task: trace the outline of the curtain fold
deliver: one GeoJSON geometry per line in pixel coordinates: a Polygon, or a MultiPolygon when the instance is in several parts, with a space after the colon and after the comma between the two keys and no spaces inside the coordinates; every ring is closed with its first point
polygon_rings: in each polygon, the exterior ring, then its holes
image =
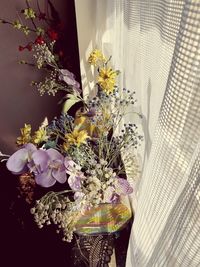
{"type": "MultiPolygon", "coordinates": [[[[130,90],[135,90],[138,103],[136,110],[143,114],[141,129],[144,135],[144,144],[140,151],[142,171],[141,177],[136,186],[136,193],[133,204],[135,211],[135,218],[132,231],[127,259],[127,267],[178,266],[200,266],[200,150],[200,0],[188,0],[184,1],[176,0],[122,0],[118,1],[112,0],[92,1],[86,0],[89,10],[95,10],[95,14],[88,25],[84,25],[80,16],[81,0],[76,0],[78,29],[86,33],[91,48],[101,48],[105,54],[112,54],[112,64],[121,71],[120,85],[130,90]],[[92,34],[87,33],[88,26],[93,28],[92,34]]],[[[88,71],[87,66],[84,62],[88,52],[87,50],[80,50],[83,78],[88,71]]],[[[137,120],[135,116],[130,116],[125,119],[129,122],[137,120]]],[[[79,44],[82,48],[82,41],[79,37],[79,44]]],[[[92,90],[85,86],[84,91],[92,90]]]]}

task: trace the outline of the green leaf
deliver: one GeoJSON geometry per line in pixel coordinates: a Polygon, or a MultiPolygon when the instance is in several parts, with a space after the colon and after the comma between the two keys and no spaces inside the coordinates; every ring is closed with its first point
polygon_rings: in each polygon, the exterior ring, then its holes
{"type": "Polygon", "coordinates": [[[49,141],[45,143],[45,149],[54,148],[56,148],[56,144],[57,145],[55,141],[49,141]]]}
{"type": "Polygon", "coordinates": [[[75,95],[71,94],[67,94],[67,98],[69,98],[64,102],[63,107],[63,112],[66,113],[67,113],[70,108],[75,104],[81,101],[82,100],[75,95]]]}

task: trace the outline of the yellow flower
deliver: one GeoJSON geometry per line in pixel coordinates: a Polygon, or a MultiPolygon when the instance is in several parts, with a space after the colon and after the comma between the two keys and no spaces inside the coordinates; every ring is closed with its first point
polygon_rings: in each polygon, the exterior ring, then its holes
{"type": "Polygon", "coordinates": [[[70,147],[70,143],[64,142],[63,145],[63,149],[66,151],[68,151],[70,147]]]}
{"type": "Polygon", "coordinates": [[[32,143],[39,144],[43,142],[48,140],[48,136],[46,130],[46,128],[44,127],[38,127],[40,128],[36,131],[35,132],[35,133],[32,140],[34,142],[32,143]]]}
{"type": "Polygon", "coordinates": [[[20,129],[21,133],[21,136],[17,138],[16,144],[17,143],[19,145],[23,145],[29,143],[31,140],[31,125],[29,124],[25,124],[23,128],[20,129]]]}
{"type": "Polygon", "coordinates": [[[99,85],[106,94],[109,94],[113,92],[116,81],[116,77],[118,74],[118,72],[117,71],[113,71],[111,68],[103,67],[105,68],[101,68],[99,74],[97,81],[99,85]]]}
{"type": "Polygon", "coordinates": [[[105,62],[107,60],[101,51],[97,49],[95,49],[90,55],[88,59],[88,61],[91,65],[95,65],[95,66],[100,62],[105,62]]]}
{"type": "Polygon", "coordinates": [[[71,145],[77,145],[75,146],[80,147],[81,144],[86,143],[86,139],[91,138],[88,135],[87,131],[83,130],[79,131],[78,129],[74,129],[72,133],[69,133],[65,135],[65,139],[66,138],[68,143],[71,145]]]}
{"type": "Polygon", "coordinates": [[[42,27],[37,27],[36,30],[36,34],[39,35],[37,36],[44,35],[45,32],[44,29],[40,28],[42,27]]]}
{"type": "Polygon", "coordinates": [[[81,130],[85,130],[90,137],[92,137],[95,131],[96,127],[95,125],[91,123],[90,119],[85,115],[81,114],[79,117],[76,112],[75,121],[74,119],[74,124],[77,130],[78,128],[79,132],[81,130]]]}
{"type": "Polygon", "coordinates": [[[32,19],[36,18],[36,16],[35,11],[31,8],[27,8],[23,10],[23,13],[26,19],[32,19]]]}
{"type": "Polygon", "coordinates": [[[22,30],[26,36],[27,35],[31,32],[30,31],[29,28],[27,27],[29,26],[22,26],[22,30]]]}
{"type": "Polygon", "coordinates": [[[18,21],[20,20],[15,20],[13,23],[13,27],[17,29],[21,29],[22,28],[22,24],[18,21]]]}

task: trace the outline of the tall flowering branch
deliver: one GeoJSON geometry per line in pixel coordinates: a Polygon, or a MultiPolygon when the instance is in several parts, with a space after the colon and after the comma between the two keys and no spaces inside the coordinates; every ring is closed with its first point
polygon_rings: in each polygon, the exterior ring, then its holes
{"type": "Polygon", "coordinates": [[[38,10],[33,10],[27,0],[26,8],[21,11],[23,19],[12,21],[0,20],[4,24],[8,24],[28,35],[31,31],[34,35],[27,45],[19,45],[19,51],[30,51],[33,55],[33,62],[21,61],[21,64],[27,64],[36,67],[36,71],[45,70],[47,74],[41,82],[33,81],[32,85],[36,86],[41,96],[45,94],[54,95],[61,90],[66,92],[65,102],[63,106],[63,111],[60,117],[56,117],[49,123],[46,118],[37,129],[33,130],[31,125],[27,122],[20,130],[20,135],[16,141],[18,148],[16,152],[9,157],[5,155],[0,155],[7,160],[7,168],[14,174],[20,176],[21,194],[29,202],[35,202],[31,211],[40,229],[45,225],[54,224],[58,225],[58,233],[62,232],[64,241],[72,241],[74,231],[78,231],[82,222],[89,218],[88,225],[93,219],[106,212],[99,212],[104,205],[100,204],[108,204],[109,210],[105,217],[111,218],[109,211],[121,216],[115,216],[112,223],[113,227],[110,231],[116,231],[130,219],[131,215],[127,207],[122,204],[122,198],[133,193],[134,189],[130,181],[126,179],[127,165],[135,169],[131,173],[132,181],[138,176],[139,168],[136,154],[143,138],[140,134],[137,125],[130,122],[122,126],[122,121],[125,115],[132,110],[136,101],[134,93],[126,89],[120,89],[117,84],[117,79],[120,72],[111,66],[111,57],[107,58],[100,50],[96,49],[89,55],[88,62],[97,69],[96,86],[97,95],[91,99],[84,100],[81,96],[80,84],[77,82],[74,74],[62,66],[62,61],[55,49],[56,44],[60,36],[58,29],[60,22],[58,14],[50,1],[48,2],[52,17],[41,10],[38,2],[38,10]],[[35,201],[33,192],[39,187],[45,187],[48,193],[35,201]],[[74,116],[69,116],[68,111],[77,103],[81,104],[76,110],[74,116]],[[57,183],[61,184],[63,190],[58,192],[52,190],[57,183]],[[46,22],[46,27],[40,27],[40,20],[46,22]],[[134,155],[130,158],[130,151],[134,151],[134,155]],[[30,20],[32,27],[25,24],[30,20]]]}

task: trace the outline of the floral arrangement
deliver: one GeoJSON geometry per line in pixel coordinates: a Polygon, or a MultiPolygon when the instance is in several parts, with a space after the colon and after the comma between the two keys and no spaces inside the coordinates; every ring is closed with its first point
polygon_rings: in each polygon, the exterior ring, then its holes
{"type": "MultiPolygon", "coordinates": [[[[134,92],[124,89],[120,90],[117,85],[117,78],[120,72],[112,69],[110,59],[105,57],[102,52],[96,49],[90,54],[88,61],[96,71],[95,97],[82,99],[80,85],[76,80],[74,74],[62,66],[62,59],[56,48],[56,43],[59,38],[59,21],[55,9],[49,0],[48,3],[54,17],[50,18],[38,8],[38,12],[32,9],[26,0],[27,7],[21,12],[25,21],[30,21],[33,28],[24,24],[22,19],[11,22],[2,19],[1,23],[10,24],[27,35],[31,32],[35,34],[34,40],[25,45],[18,47],[20,51],[27,50],[33,53],[33,61],[30,65],[40,69],[45,69],[47,73],[44,81],[31,83],[38,88],[41,95],[46,93],[54,95],[60,90],[66,91],[66,101],[61,115],[49,123],[47,119],[39,126],[38,130],[32,133],[31,124],[25,124],[21,130],[21,134],[16,141],[18,150],[7,159],[7,167],[13,174],[18,175],[27,201],[33,201],[33,192],[38,186],[50,188],[56,183],[62,184],[63,191],[54,191],[50,190],[40,199],[35,201],[31,211],[39,228],[53,223],[58,226],[58,232],[62,232],[64,241],[71,241],[78,221],[82,215],[104,203],[115,204],[120,203],[122,198],[132,193],[133,189],[126,177],[126,166],[134,167],[135,175],[138,176],[139,169],[137,164],[136,157],[130,157],[130,149],[136,151],[142,139],[135,124],[123,124],[123,119],[127,112],[128,107],[135,104],[134,92]],[[78,101],[80,106],[72,117],[68,113],[69,109],[78,101]],[[47,29],[37,26],[41,20],[52,27],[47,29]]],[[[28,63],[22,60],[23,65],[28,63]]]]}

